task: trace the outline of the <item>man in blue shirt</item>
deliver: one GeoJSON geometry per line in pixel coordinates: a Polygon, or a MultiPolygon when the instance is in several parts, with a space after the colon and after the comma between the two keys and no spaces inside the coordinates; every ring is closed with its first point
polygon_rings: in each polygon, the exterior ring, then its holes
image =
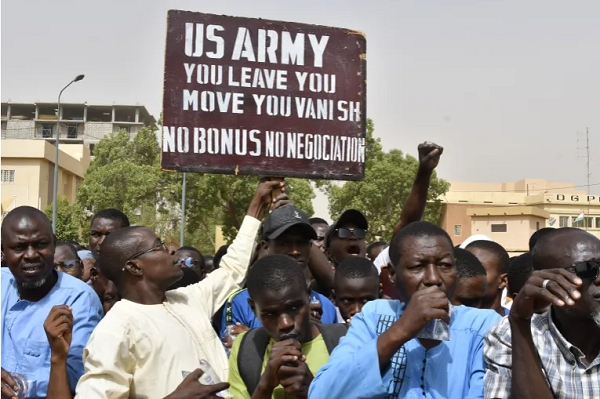
{"type": "Polygon", "coordinates": [[[2,268],[1,282],[2,346],[2,395],[9,398],[13,397],[15,384],[13,374],[21,374],[28,385],[27,398],[45,398],[47,394],[51,361],[50,347],[43,326],[45,321],[54,305],[68,305],[72,310],[74,319],[71,345],[67,362],[67,371],[70,389],[74,392],[77,382],[83,373],[82,352],[93,330],[100,320],[103,314],[100,302],[93,289],[80,280],[54,269],[55,240],[50,222],[43,212],[31,207],[22,206],[11,211],[3,220],[1,230],[2,242],[8,268],[2,268]]]}
{"type": "Polygon", "coordinates": [[[318,373],[310,386],[309,398],[397,398],[464,399],[483,398],[483,380],[485,369],[483,355],[483,343],[486,333],[501,317],[492,310],[482,310],[459,306],[451,310],[448,298],[452,298],[455,287],[455,266],[452,241],[446,232],[437,226],[426,222],[415,222],[407,226],[396,234],[390,247],[390,277],[395,283],[402,300],[377,300],[367,303],[359,314],[352,319],[349,331],[331,355],[329,361],[318,373]],[[420,338],[423,329],[435,320],[441,320],[449,324],[449,340],[442,340],[420,338]]]}
{"type": "MultiPolygon", "coordinates": [[[[261,255],[274,254],[281,254],[291,256],[305,272],[309,283],[310,277],[308,265],[310,259],[312,240],[316,240],[317,236],[305,213],[292,205],[284,205],[272,211],[263,223],[262,228],[263,244],[261,250],[261,255]]],[[[253,312],[248,302],[249,296],[247,290],[242,290],[227,301],[222,317],[220,336],[224,337],[226,326],[239,323],[252,329],[263,326],[253,312]]],[[[315,291],[311,291],[311,306],[313,319],[318,319],[325,324],[337,323],[337,314],[334,306],[328,298],[315,291]],[[314,309],[320,305],[321,312],[314,309]]]]}

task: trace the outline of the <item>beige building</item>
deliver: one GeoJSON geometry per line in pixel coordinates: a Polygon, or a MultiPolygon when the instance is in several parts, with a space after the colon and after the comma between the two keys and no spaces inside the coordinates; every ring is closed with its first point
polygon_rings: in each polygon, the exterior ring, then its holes
{"type": "MultiPolygon", "coordinates": [[[[17,206],[28,205],[43,210],[53,202],[54,164],[55,156],[55,146],[44,140],[28,140],[18,139],[12,140],[6,139],[1,141],[1,182],[2,216],[17,206]]],[[[59,154],[58,195],[66,197],[71,204],[75,199],[76,188],[83,180],[84,174],[90,163],[90,151],[84,144],[61,144],[59,154]]]]}
{"type": "Polygon", "coordinates": [[[525,179],[517,182],[505,183],[477,183],[453,182],[448,193],[440,198],[443,203],[441,221],[441,225],[450,235],[457,246],[472,234],[484,234],[501,244],[511,253],[527,252],[529,238],[536,231],[544,227],[575,227],[584,229],[600,238],[600,195],[587,196],[586,192],[576,189],[572,183],[550,182],[540,179],[525,179]],[[577,221],[578,216],[583,213],[583,220],[577,221]]]}

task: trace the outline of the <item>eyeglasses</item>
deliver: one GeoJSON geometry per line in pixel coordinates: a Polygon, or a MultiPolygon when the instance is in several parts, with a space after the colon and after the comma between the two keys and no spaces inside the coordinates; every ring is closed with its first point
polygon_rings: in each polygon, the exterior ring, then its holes
{"type": "Polygon", "coordinates": [[[598,277],[600,273],[600,261],[586,261],[578,263],[573,266],[575,273],[584,283],[589,284],[595,281],[598,277]]]}
{"type": "Polygon", "coordinates": [[[164,241],[161,241],[160,243],[154,246],[147,250],[139,252],[131,256],[126,262],[126,263],[131,261],[141,256],[146,254],[160,249],[166,251],[168,250],[166,246],[164,241]]]}
{"type": "Polygon", "coordinates": [[[54,264],[54,268],[56,269],[60,268],[63,269],[70,269],[76,267],[81,267],[81,262],[78,260],[65,260],[67,261],[62,261],[54,264]]]}
{"type": "Polygon", "coordinates": [[[185,266],[190,268],[195,266],[199,264],[198,260],[195,259],[191,257],[188,257],[186,258],[179,259],[178,258],[177,263],[185,266]]]}
{"type": "Polygon", "coordinates": [[[358,239],[364,239],[366,235],[366,230],[361,228],[338,228],[336,230],[338,238],[342,239],[346,239],[350,237],[351,234],[355,234],[353,235],[358,239]]]}

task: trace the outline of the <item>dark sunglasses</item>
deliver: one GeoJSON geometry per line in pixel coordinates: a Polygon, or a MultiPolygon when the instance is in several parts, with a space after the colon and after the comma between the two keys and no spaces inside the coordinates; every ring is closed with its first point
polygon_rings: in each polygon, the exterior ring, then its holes
{"type": "Polygon", "coordinates": [[[195,266],[199,264],[199,262],[195,259],[191,257],[189,257],[185,258],[179,259],[178,258],[177,263],[190,268],[195,266]]]}
{"type": "Polygon", "coordinates": [[[590,284],[595,281],[598,277],[600,273],[600,261],[584,261],[586,262],[581,262],[574,265],[575,274],[586,284],[590,284]]]}
{"type": "Polygon", "coordinates": [[[64,269],[70,269],[76,267],[81,267],[81,262],[78,260],[68,260],[60,262],[54,264],[54,268],[57,269],[59,268],[64,269]]]}
{"type": "Polygon", "coordinates": [[[163,250],[168,251],[164,241],[161,241],[161,242],[154,246],[144,251],[139,252],[131,256],[126,262],[126,263],[131,261],[141,256],[159,249],[163,250]]]}
{"type": "Polygon", "coordinates": [[[361,228],[338,228],[336,230],[338,238],[342,239],[346,239],[350,237],[352,233],[358,239],[364,239],[366,235],[366,230],[361,228]]]}

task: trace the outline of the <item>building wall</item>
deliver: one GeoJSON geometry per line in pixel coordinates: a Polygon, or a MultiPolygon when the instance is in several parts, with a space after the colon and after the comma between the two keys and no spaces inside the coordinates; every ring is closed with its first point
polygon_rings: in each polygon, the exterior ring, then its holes
{"type": "Polygon", "coordinates": [[[476,216],[472,217],[472,221],[471,230],[472,234],[484,234],[502,245],[508,252],[527,252],[529,239],[536,230],[545,226],[545,219],[543,218],[531,215],[524,215],[522,216],[490,216],[484,217],[476,216]],[[506,224],[506,232],[492,232],[492,225],[501,225],[506,224]]]}
{"type": "MultiPolygon", "coordinates": [[[[42,140],[7,140],[2,140],[2,149],[1,170],[15,170],[14,183],[3,182],[1,186],[3,213],[17,206],[26,205],[37,207],[42,210],[52,203],[55,148],[52,144],[42,140]],[[4,209],[5,202],[11,198],[16,198],[7,209],[4,209]]],[[[58,196],[66,196],[69,202],[75,202],[76,186],[80,184],[90,163],[90,152],[83,144],[66,144],[60,146],[59,159],[58,196]]]]}

